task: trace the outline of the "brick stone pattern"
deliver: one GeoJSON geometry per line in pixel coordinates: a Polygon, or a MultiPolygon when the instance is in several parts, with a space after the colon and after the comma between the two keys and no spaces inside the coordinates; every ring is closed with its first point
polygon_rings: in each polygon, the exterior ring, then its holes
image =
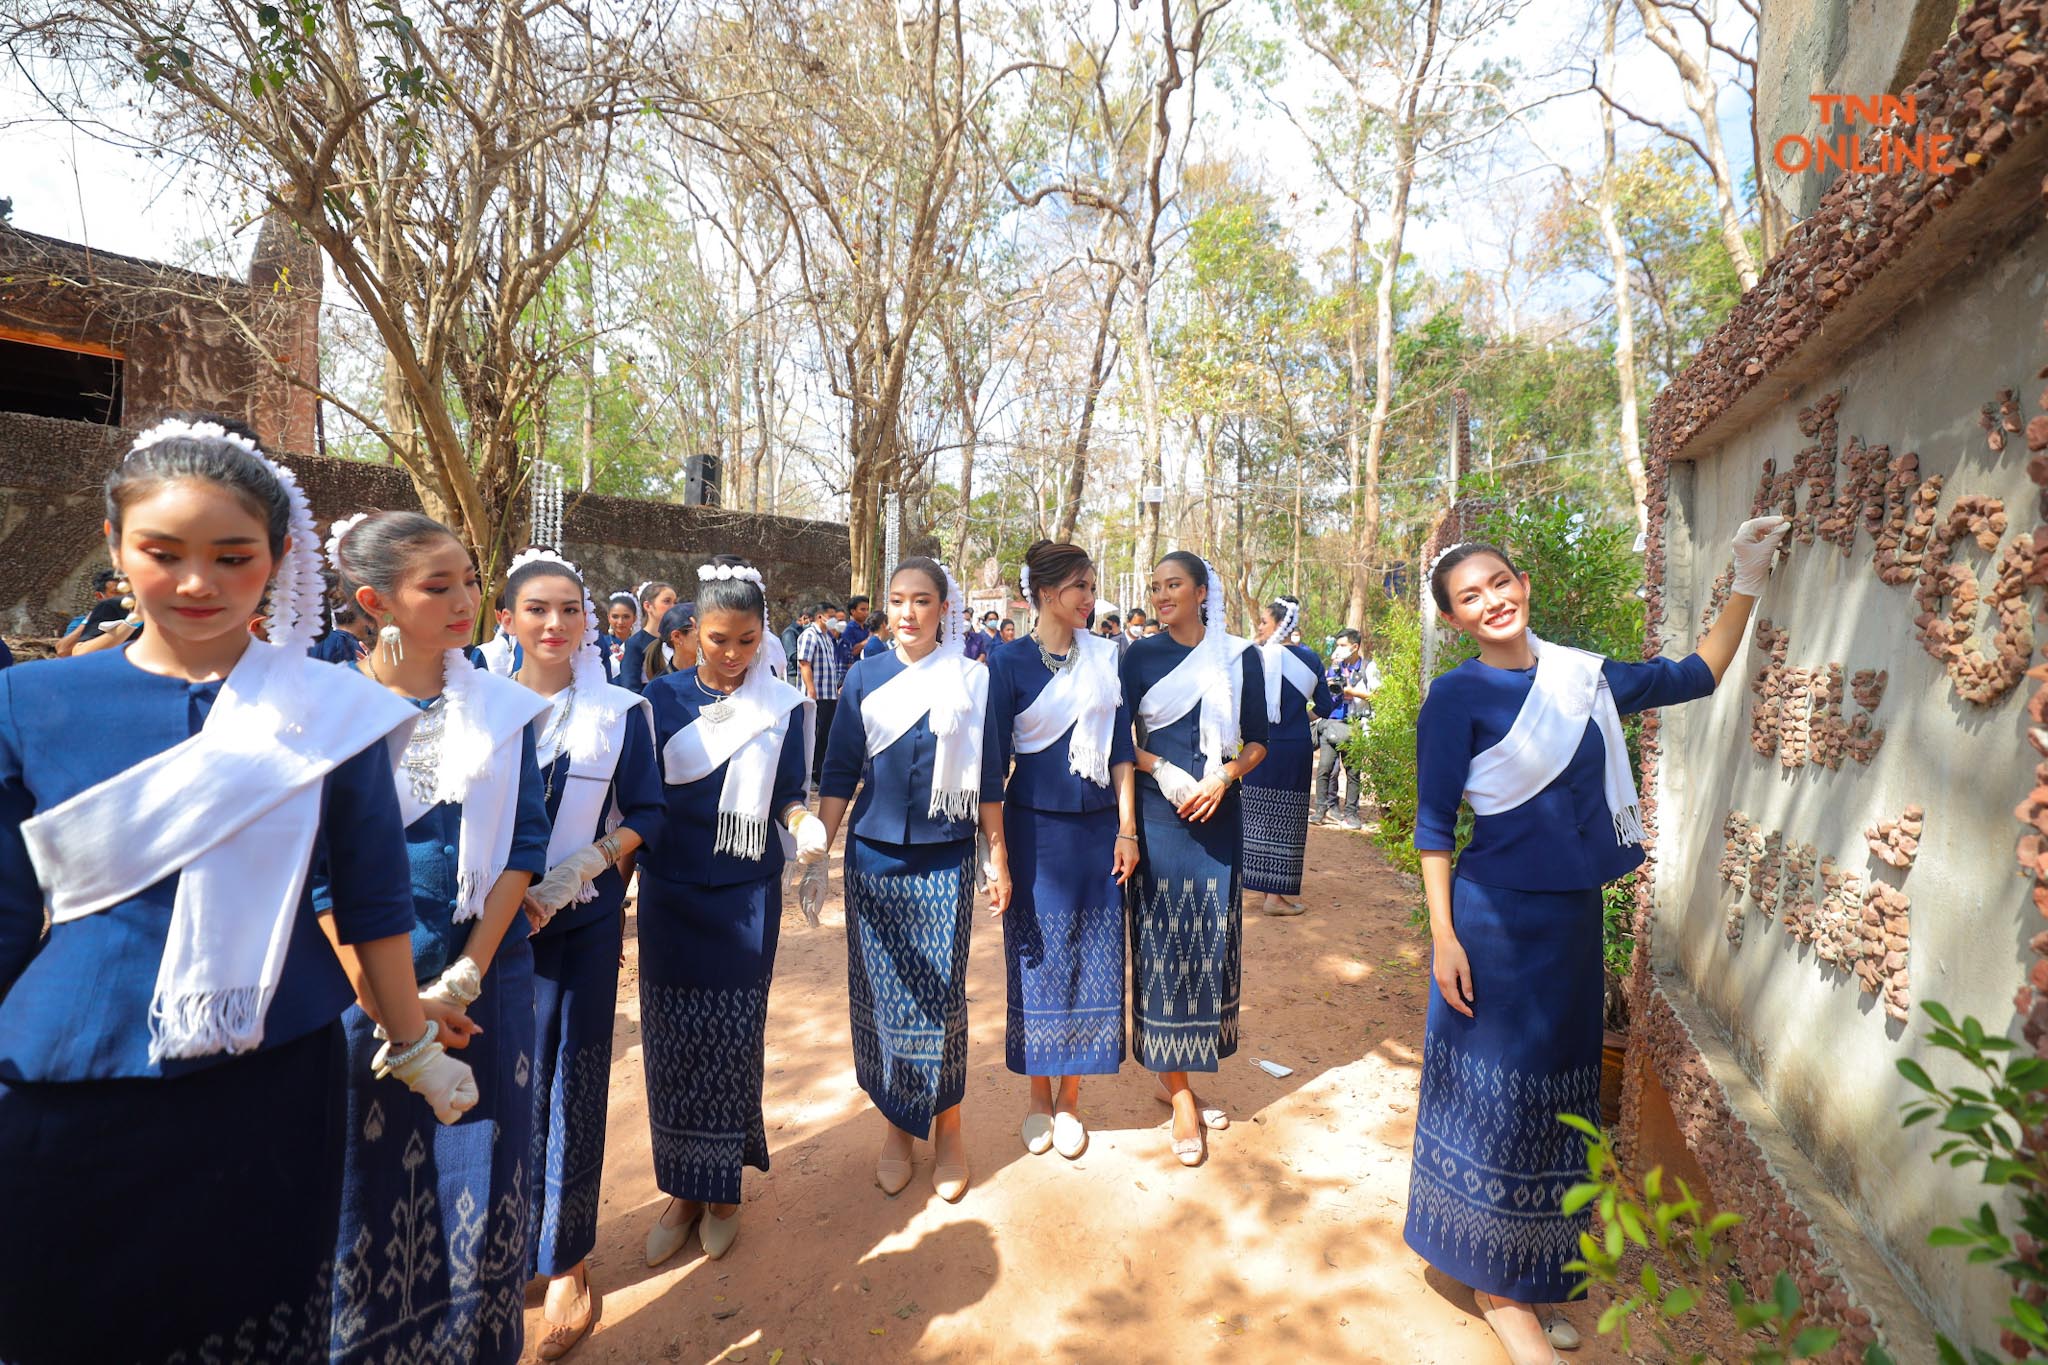
{"type": "MultiPolygon", "coordinates": [[[[0,626],[12,634],[53,634],[86,600],[91,572],[105,563],[103,479],[134,437],[132,430],[0,412],[0,626]]],[[[789,619],[794,606],[824,597],[844,598],[851,577],[845,528],[834,523],[588,495],[569,498],[564,519],[567,555],[584,569],[595,594],[658,578],[672,581],[687,601],[699,566],[714,553],[737,553],[755,562],[767,580],[772,615],[778,623],[789,619]]],[[[418,509],[419,504],[407,474],[392,466],[305,456],[284,457],[298,475],[322,530],[332,521],[362,510],[418,509]]]]}
{"type": "Polygon", "coordinates": [[[317,408],[310,389],[294,376],[317,382],[322,269],[319,252],[278,219],[267,219],[259,231],[247,281],[206,275],[0,226],[0,327],[47,340],[112,350],[123,360],[121,422],[140,429],[181,408],[215,410],[242,415],[284,450],[316,447],[317,408]]]}

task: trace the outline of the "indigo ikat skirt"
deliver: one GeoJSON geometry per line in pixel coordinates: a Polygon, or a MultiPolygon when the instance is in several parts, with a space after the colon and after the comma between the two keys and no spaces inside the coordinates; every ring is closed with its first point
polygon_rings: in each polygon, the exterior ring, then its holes
{"type": "Polygon", "coordinates": [[[782,911],[780,877],[771,876],[723,886],[684,885],[654,876],[642,866],[637,918],[640,952],[642,1026],[654,1166],[659,1189],[677,1199],[727,1204],[741,1202],[743,1167],[770,1169],[762,1106],[768,1002],[782,911]]]}
{"type": "Polygon", "coordinates": [[[965,1098],[967,1033],[966,979],[975,887],[973,839],[930,844],[890,845],[855,836],[848,843],[844,866],[850,1015],[857,1082],[891,1124],[918,1137],[928,1137],[933,1116],[965,1098]]]}
{"type": "Polygon", "coordinates": [[[1270,742],[1264,760],[1243,779],[1243,885],[1246,892],[1299,896],[1303,876],[1315,748],[1307,740],[1277,739],[1270,742]]]}
{"type": "Polygon", "coordinates": [[[1233,788],[1207,822],[1187,823],[1155,788],[1139,786],[1141,865],[1126,885],[1130,908],[1133,1052],[1139,1063],[1154,1072],[1213,1072],[1237,1050],[1241,961],[1242,897],[1238,866],[1242,853],[1240,804],[1233,788]]]}
{"type": "Polygon", "coordinates": [[[1603,1018],[1600,890],[1534,892],[1486,886],[1460,877],[1453,882],[1453,927],[1471,966],[1474,1018],[1453,1011],[1432,984],[1404,1240],[1430,1264],[1475,1289],[1529,1303],[1564,1302],[1578,1279],[1562,1268],[1578,1255],[1578,1234],[1589,1226],[1588,1214],[1564,1215],[1560,1205],[1568,1189],[1586,1177],[1584,1138],[1556,1118],[1573,1112],[1597,1124],[1603,1018]]]}
{"type": "Polygon", "coordinates": [[[1114,807],[1088,812],[1041,811],[1007,803],[1004,808],[1005,835],[1013,884],[1012,901],[1001,920],[1007,985],[1005,1047],[1007,1067],[1018,1075],[1049,1076],[1116,1073],[1124,1055],[1125,894],[1112,875],[1118,818],[1114,807]]]}

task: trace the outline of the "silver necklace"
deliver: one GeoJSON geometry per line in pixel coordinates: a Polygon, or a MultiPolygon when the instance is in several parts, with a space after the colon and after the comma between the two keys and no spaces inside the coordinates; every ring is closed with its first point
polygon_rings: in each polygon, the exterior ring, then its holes
{"type": "Polygon", "coordinates": [[[445,694],[424,708],[409,738],[401,766],[407,775],[413,800],[420,805],[433,805],[438,784],[440,744],[446,724],[445,694]]]}
{"type": "MultiPolygon", "coordinates": [[[[550,728],[549,732],[553,737],[552,751],[543,767],[544,777],[544,803],[551,799],[555,780],[556,767],[565,751],[569,723],[574,713],[576,690],[573,684],[567,689],[567,698],[557,720],[550,728]]],[[[543,743],[548,740],[544,734],[543,743]]]]}
{"type": "Polygon", "coordinates": [[[703,696],[710,699],[711,704],[701,707],[702,716],[713,724],[723,723],[734,714],[736,707],[729,694],[721,692],[706,685],[699,674],[693,673],[693,679],[703,696]]]}
{"type": "Polygon", "coordinates": [[[1047,671],[1056,675],[1061,671],[1071,667],[1078,661],[1079,649],[1071,643],[1068,653],[1063,656],[1051,653],[1034,631],[1032,638],[1040,658],[1047,671]]]}

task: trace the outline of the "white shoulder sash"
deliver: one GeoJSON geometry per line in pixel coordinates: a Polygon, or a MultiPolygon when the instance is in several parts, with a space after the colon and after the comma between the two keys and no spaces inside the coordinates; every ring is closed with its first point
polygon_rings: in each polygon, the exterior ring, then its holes
{"type": "Polygon", "coordinates": [[[1531,689],[1506,736],[1470,761],[1464,793],[1476,814],[1491,815],[1514,809],[1532,799],[1561,775],[1581,745],[1589,722],[1598,726],[1605,750],[1603,786],[1619,844],[1642,844],[1645,834],[1618,710],[1603,671],[1604,658],[1585,651],[1543,642],[1531,631],[1527,634],[1538,663],[1531,689]]]}
{"type": "Polygon", "coordinates": [[[282,974],[293,919],[299,913],[322,806],[322,782],[340,764],[382,739],[390,742],[394,759],[416,720],[416,709],[353,671],[260,642],[251,644],[231,671],[198,734],[24,822],[20,830],[56,924],[105,910],[179,873],[166,945],[151,1002],[151,1060],[246,1051],[262,1043],[264,1018],[282,974]]]}
{"type": "Polygon", "coordinates": [[[1073,648],[1082,651],[1074,666],[1061,669],[1013,723],[1013,745],[1019,753],[1038,753],[1050,747],[1071,730],[1074,736],[1069,746],[1070,770],[1099,786],[1109,785],[1108,763],[1116,711],[1121,698],[1117,645],[1105,638],[1083,633],[1075,636],[1073,648]]]}

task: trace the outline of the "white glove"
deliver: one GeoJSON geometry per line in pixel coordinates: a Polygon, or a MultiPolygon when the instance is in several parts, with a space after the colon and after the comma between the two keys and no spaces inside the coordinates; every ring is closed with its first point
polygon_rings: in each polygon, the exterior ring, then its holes
{"type": "Polygon", "coordinates": [[[476,1081],[470,1067],[464,1062],[447,1054],[441,1043],[433,1042],[401,1067],[393,1068],[390,1073],[414,1092],[426,1099],[440,1123],[450,1124],[475,1105],[479,1097],[476,1081]]]}
{"type": "Polygon", "coordinates": [[[1185,771],[1168,762],[1159,761],[1151,772],[1163,796],[1177,808],[1194,797],[1200,789],[1200,783],[1185,771]]]}
{"type": "Polygon", "coordinates": [[[797,814],[797,821],[791,828],[796,840],[798,862],[807,866],[825,860],[828,849],[825,823],[822,819],[800,810],[797,814]]]}
{"type": "Polygon", "coordinates": [[[1789,535],[1790,523],[1786,517],[1773,515],[1753,518],[1742,523],[1735,534],[1733,548],[1735,571],[1732,592],[1754,598],[1760,596],[1768,581],[1774,559],[1789,535]]]}
{"type": "Polygon", "coordinates": [[[596,845],[589,845],[571,854],[530,887],[527,894],[537,904],[550,911],[558,910],[576,897],[584,885],[600,876],[610,865],[596,845]]]}
{"type": "Polygon", "coordinates": [[[463,955],[447,968],[433,984],[419,992],[421,1000],[432,1000],[463,1009],[477,1000],[481,993],[481,972],[476,963],[468,955],[463,955]]]}
{"type": "Polygon", "coordinates": [[[827,865],[821,861],[806,867],[799,884],[797,896],[800,910],[809,925],[816,927],[820,924],[822,906],[827,892],[827,865]]]}

